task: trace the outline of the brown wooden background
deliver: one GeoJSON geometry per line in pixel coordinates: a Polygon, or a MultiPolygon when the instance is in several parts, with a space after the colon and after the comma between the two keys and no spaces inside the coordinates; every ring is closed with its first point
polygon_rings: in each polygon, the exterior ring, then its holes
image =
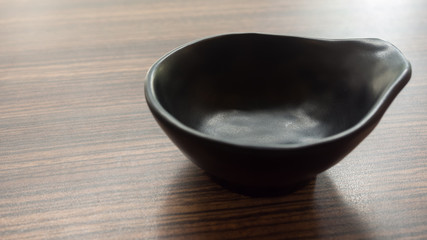
{"type": "Polygon", "coordinates": [[[427,239],[427,1],[420,0],[402,1],[341,1],[337,0],[315,1],[233,1],[75,0],[42,0],[36,1],[0,0],[0,239],[259,239],[314,238],[337,239],[427,239]],[[144,76],[150,65],[169,50],[194,39],[227,32],[259,32],[310,37],[333,38],[373,37],[389,40],[403,51],[413,65],[413,78],[393,103],[374,132],[342,162],[319,176],[317,181],[288,196],[272,198],[251,198],[228,191],[213,183],[205,174],[186,159],[168,139],[154,121],[146,106],[143,91],[144,76]]]}

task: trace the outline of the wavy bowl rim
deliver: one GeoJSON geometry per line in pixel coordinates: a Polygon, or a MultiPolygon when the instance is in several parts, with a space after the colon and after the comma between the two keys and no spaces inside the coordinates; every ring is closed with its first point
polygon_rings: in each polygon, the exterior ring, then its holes
{"type": "Polygon", "coordinates": [[[150,110],[154,112],[168,122],[188,134],[193,135],[208,141],[235,147],[272,150],[294,150],[317,146],[337,141],[351,135],[355,134],[360,130],[372,124],[378,123],[384,113],[400,92],[410,80],[412,73],[412,68],[410,63],[403,53],[395,46],[390,42],[377,38],[360,38],[338,39],[330,39],[302,37],[293,36],[258,33],[231,33],[227,34],[215,35],[195,40],[184,44],[168,52],[158,59],[148,70],[145,78],[144,89],[146,102],[150,110]],[[357,123],[345,130],[336,134],[307,143],[283,144],[272,144],[244,142],[233,141],[212,136],[196,130],[186,125],[178,120],[163,107],[158,100],[153,86],[154,82],[155,72],[157,68],[163,61],[176,52],[199,42],[234,35],[256,35],[270,37],[278,37],[308,41],[337,42],[347,42],[351,41],[360,42],[365,42],[369,40],[378,40],[385,44],[394,48],[405,64],[405,68],[402,72],[382,94],[364,117],[357,123]],[[380,119],[375,121],[376,115],[380,115],[380,119]],[[382,107],[385,111],[380,111],[382,107]],[[386,100],[390,100],[388,104],[386,100]]]}

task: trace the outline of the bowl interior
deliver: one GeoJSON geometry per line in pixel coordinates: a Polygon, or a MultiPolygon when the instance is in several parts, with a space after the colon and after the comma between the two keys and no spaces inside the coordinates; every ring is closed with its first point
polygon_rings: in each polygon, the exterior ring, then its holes
{"type": "Polygon", "coordinates": [[[254,34],[236,34],[206,39],[186,46],[175,51],[168,55],[155,66],[153,72],[153,91],[160,104],[172,117],[188,127],[216,138],[245,143],[270,144],[301,144],[310,143],[339,133],[354,126],[364,118],[406,67],[399,53],[390,45],[380,40],[328,41],[254,34]]]}

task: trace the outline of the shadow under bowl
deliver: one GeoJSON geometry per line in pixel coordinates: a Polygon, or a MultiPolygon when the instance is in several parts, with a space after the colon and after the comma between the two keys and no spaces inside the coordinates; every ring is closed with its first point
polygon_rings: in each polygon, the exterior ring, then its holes
{"type": "Polygon", "coordinates": [[[164,131],[189,159],[214,177],[233,186],[240,187],[248,190],[291,189],[313,178],[319,173],[331,167],[357,146],[374,128],[392,101],[409,80],[411,75],[411,65],[399,50],[388,42],[377,39],[325,40],[250,33],[221,35],[204,39],[187,44],[168,53],[152,66],[146,77],[145,94],[148,105],[155,118],[164,131]]]}

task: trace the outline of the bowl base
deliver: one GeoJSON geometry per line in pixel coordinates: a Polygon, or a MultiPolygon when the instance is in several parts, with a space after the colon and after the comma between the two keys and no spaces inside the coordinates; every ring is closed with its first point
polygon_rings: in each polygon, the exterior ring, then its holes
{"type": "Polygon", "coordinates": [[[227,181],[214,176],[207,173],[214,182],[227,189],[233,192],[244,195],[252,197],[278,197],[290,194],[306,186],[313,181],[315,181],[316,177],[301,181],[295,184],[283,187],[259,187],[243,186],[231,183],[227,181]]]}

